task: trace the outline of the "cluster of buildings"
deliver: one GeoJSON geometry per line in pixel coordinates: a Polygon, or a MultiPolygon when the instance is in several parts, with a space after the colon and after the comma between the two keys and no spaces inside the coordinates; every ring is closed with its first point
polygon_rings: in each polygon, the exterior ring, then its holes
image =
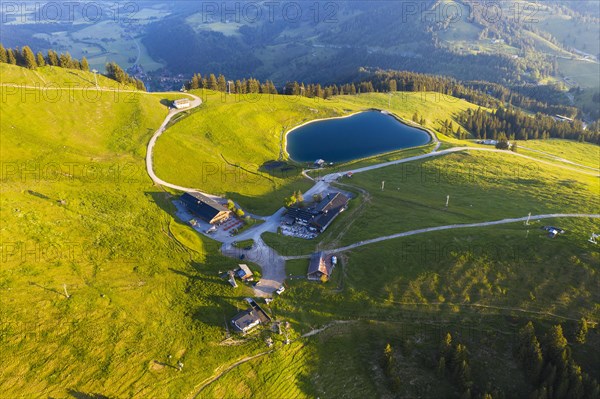
{"type": "Polygon", "coordinates": [[[231,217],[232,211],[208,197],[198,192],[188,192],[183,194],[180,198],[190,213],[208,223],[212,225],[223,223],[231,217]]]}
{"type": "Polygon", "coordinates": [[[349,198],[341,193],[329,194],[316,205],[306,208],[301,208],[297,206],[288,207],[287,212],[282,222],[287,225],[299,225],[305,227],[312,232],[320,233],[324,231],[340,213],[347,209],[349,198]]]}

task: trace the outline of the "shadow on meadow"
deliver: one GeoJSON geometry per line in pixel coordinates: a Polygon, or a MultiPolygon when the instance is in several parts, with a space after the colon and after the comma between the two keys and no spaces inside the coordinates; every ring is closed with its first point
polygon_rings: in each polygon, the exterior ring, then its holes
{"type": "Polygon", "coordinates": [[[281,179],[299,176],[303,169],[296,164],[292,162],[286,161],[270,160],[264,163],[258,168],[259,172],[265,173],[277,178],[281,179]]]}

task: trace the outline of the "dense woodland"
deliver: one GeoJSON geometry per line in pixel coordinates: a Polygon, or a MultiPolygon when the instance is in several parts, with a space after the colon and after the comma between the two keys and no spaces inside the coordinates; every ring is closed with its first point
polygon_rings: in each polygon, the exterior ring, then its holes
{"type": "MultiPolygon", "coordinates": [[[[600,386],[597,380],[582,369],[573,358],[569,344],[563,333],[562,325],[555,325],[546,333],[542,340],[538,339],[534,326],[530,322],[520,331],[516,356],[520,361],[528,379],[534,388],[530,398],[535,399],[557,399],[564,398],[583,399],[600,397],[600,386]]],[[[581,344],[585,342],[588,328],[586,319],[582,319],[579,324],[574,341],[581,344]]]]}
{"type": "MultiPolygon", "coordinates": [[[[520,367],[528,384],[528,399],[594,399],[600,397],[600,386],[597,379],[583,370],[571,354],[571,346],[586,343],[589,325],[585,319],[581,319],[574,329],[572,343],[569,343],[563,332],[561,324],[550,327],[540,340],[531,321],[518,331],[513,348],[513,355],[520,367]]],[[[459,397],[463,399],[507,399],[511,396],[493,384],[478,382],[471,362],[469,349],[465,343],[454,337],[448,331],[441,341],[434,358],[426,362],[439,378],[446,380],[455,391],[450,397],[459,397]]],[[[399,364],[402,360],[400,353],[407,351],[405,342],[400,342],[398,346],[388,343],[384,349],[381,359],[381,367],[389,389],[394,394],[401,394],[411,382],[402,379],[399,364]]]]}
{"type": "MultiPolygon", "coordinates": [[[[45,56],[41,51],[35,54],[28,45],[20,49],[6,48],[0,43],[0,63],[6,63],[23,67],[30,69],[34,69],[48,65],[63,68],[90,71],[87,59],[83,56],[81,60],[74,59],[68,52],[60,54],[50,49],[45,56]]],[[[141,80],[131,77],[119,66],[116,63],[112,62],[106,64],[106,76],[120,83],[133,85],[140,90],[146,91],[145,85],[141,80]]]]}
{"type": "Polygon", "coordinates": [[[459,122],[478,139],[498,139],[499,135],[504,134],[511,140],[545,139],[552,138],[557,138],[574,140],[600,144],[600,134],[590,129],[584,129],[581,120],[558,120],[552,117],[538,113],[534,117],[514,108],[509,109],[501,107],[494,111],[490,112],[480,109],[467,111],[460,114],[459,122]]]}

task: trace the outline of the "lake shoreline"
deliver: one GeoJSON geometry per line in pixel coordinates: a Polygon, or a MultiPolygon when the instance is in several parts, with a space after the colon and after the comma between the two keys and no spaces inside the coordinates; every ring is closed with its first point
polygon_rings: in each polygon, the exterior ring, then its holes
{"type": "Polygon", "coordinates": [[[291,128],[283,135],[281,145],[282,151],[288,160],[298,164],[304,164],[311,161],[300,161],[293,159],[288,150],[289,143],[288,139],[288,135],[294,132],[298,129],[313,123],[343,119],[371,112],[375,112],[384,115],[392,117],[394,121],[400,124],[404,127],[418,130],[429,137],[426,143],[393,149],[359,157],[342,161],[335,161],[336,164],[343,164],[356,162],[365,159],[381,156],[403,150],[422,147],[437,141],[437,136],[426,128],[420,125],[408,121],[389,111],[376,108],[369,108],[344,115],[314,119],[300,124],[291,128]]]}

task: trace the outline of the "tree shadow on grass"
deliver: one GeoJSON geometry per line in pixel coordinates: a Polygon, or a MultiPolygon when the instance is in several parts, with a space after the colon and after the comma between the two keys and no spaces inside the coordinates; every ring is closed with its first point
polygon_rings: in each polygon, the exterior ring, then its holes
{"type": "Polygon", "coordinates": [[[263,163],[259,168],[259,172],[265,173],[277,178],[282,179],[299,176],[303,170],[295,164],[290,162],[284,161],[271,160],[263,163]]]}

